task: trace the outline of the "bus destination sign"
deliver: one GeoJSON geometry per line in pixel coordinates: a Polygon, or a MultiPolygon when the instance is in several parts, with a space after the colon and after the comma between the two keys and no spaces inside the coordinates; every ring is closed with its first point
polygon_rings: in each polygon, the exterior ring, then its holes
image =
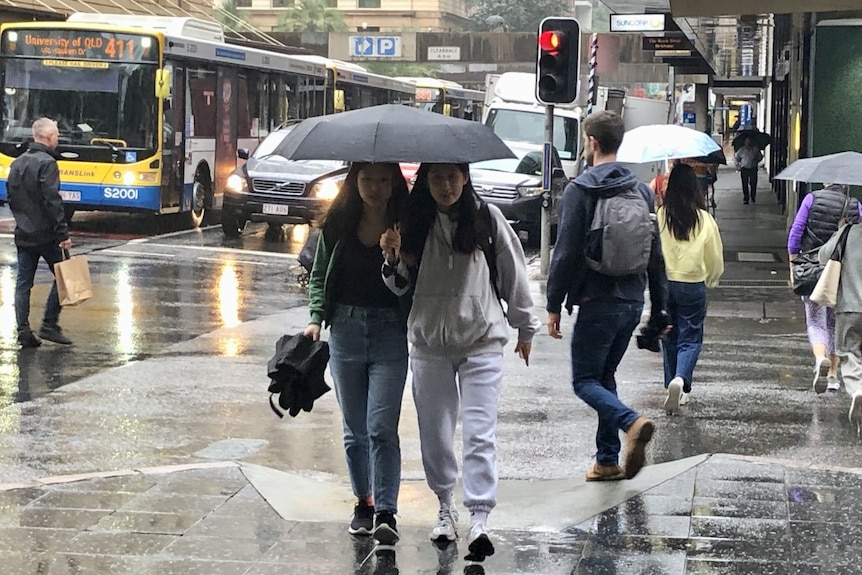
{"type": "Polygon", "coordinates": [[[102,31],[48,29],[15,29],[4,32],[2,50],[4,55],[11,55],[54,59],[71,58],[82,60],[103,60],[133,62],[158,62],[157,43],[155,37],[102,31]]]}

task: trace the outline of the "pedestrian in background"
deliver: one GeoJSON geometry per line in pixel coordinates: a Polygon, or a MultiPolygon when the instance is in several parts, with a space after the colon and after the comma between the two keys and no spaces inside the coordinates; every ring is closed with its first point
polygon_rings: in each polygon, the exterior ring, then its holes
{"type": "MultiPolygon", "coordinates": [[[[806,195],[796,215],[788,235],[787,247],[792,270],[793,261],[800,253],[821,248],[837,231],[842,220],[846,218],[850,223],[858,223],[862,214],[862,205],[855,198],[849,197],[841,185],[828,185],[823,189],[806,195]]],[[[840,362],[835,347],[835,335],[836,325],[835,310],[817,304],[810,300],[809,295],[803,295],[802,300],[804,305],[808,338],[815,359],[813,389],[817,392],[840,390],[838,371],[840,362]]]]}
{"type": "MultiPolygon", "coordinates": [[[[32,129],[33,141],[26,152],[12,162],[7,182],[9,205],[16,223],[15,234],[18,267],[15,294],[15,304],[18,344],[25,348],[35,348],[41,345],[40,339],[34,335],[29,323],[31,291],[40,259],[44,259],[53,274],[55,264],[64,259],[64,251],[71,247],[62,199],[59,193],[60,183],[56,151],[60,139],[57,124],[49,118],[40,118],[33,123],[32,129]]],[[[38,333],[41,338],[55,343],[67,345],[73,343],[63,332],[58,322],[61,310],[56,282],[54,281],[46,303],[42,324],[38,333]]]]}
{"type": "MultiPolygon", "coordinates": [[[[848,418],[856,428],[857,434],[862,435],[862,227],[851,224],[846,237],[846,248],[844,249],[835,310],[836,324],[836,348],[841,361],[841,370],[846,390],[851,400],[848,418]]],[[[819,260],[824,264],[830,259],[842,236],[840,229],[819,251],[819,260]]]]}
{"type": "Polygon", "coordinates": [[[675,413],[691,391],[694,371],[703,343],[704,322],[707,308],[706,288],[716,286],[724,270],[723,247],[718,227],[714,219],[706,210],[700,183],[693,168],[683,164],[675,169],[670,178],[664,204],[657,212],[668,285],[667,311],[673,328],[662,341],[665,386],[667,393],[664,408],[668,414],[675,413]]]}
{"type": "Polygon", "coordinates": [[[759,163],[763,160],[763,155],[760,149],[755,145],[751,138],[746,138],[743,146],[735,154],[734,158],[737,171],[740,173],[741,177],[743,196],[743,203],[747,205],[751,200],[751,203],[756,203],[756,199],[759,163]]]}
{"type": "Polygon", "coordinates": [[[650,219],[651,241],[647,271],[621,276],[606,275],[587,267],[586,239],[591,229],[599,200],[634,191],[642,197],[650,214],[654,211],[653,194],[625,166],[615,161],[624,133],[623,119],[613,112],[603,111],[589,116],[584,124],[586,158],[590,169],[567,185],[562,199],[558,236],[547,283],[548,331],[553,338],[561,339],[560,324],[564,299],[570,315],[574,305],[579,307],[571,344],[573,386],[575,394],[597,412],[598,420],[596,464],[586,473],[586,481],[607,481],[633,478],[645,464],[646,447],[654,432],[654,424],[621,402],[617,395],[616,370],[625,353],[634,330],[640,322],[644,303],[644,293],[648,282],[651,296],[651,324],[659,325],[665,309],[667,287],[659,237],[654,220],[650,219]],[[624,468],[619,467],[620,430],[626,433],[626,458],[624,468]]]}
{"type": "Polygon", "coordinates": [[[518,237],[497,207],[483,204],[470,183],[468,165],[435,164],[420,166],[410,198],[407,224],[402,239],[394,229],[381,245],[391,259],[384,273],[392,290],[404,294],[412,283],[415,289],[408,324],[414,399],[417,412],[423,464],[427,481],[439,502],[438,520],[429,537],[441,542],[456,540],[458,513],[452,497],[459,470],[453,443],[459,407],[462,419],[464,504],[470,512],[469,557],[479,561],[495,552],[487,531],[487,517],[495,505],[498,479],[496,464],[496,422],[502,379],[503,353],[509,337],[507,323],[518,330],[518,341],[514,349],[528,366],[532,339],[541,324],[533,314],[525,260],[518,237]],[[483,252],[483,243],[489,241],[493,255],[483,252]],[[497,271],[497,284],[493,285],[492,265],[497,271]],[[498,295],[507,303],[507,314],[503,310],[498,295]]]}
{"type": "Polygon", "coordinates": [[[358,499],[348,531],[354,535],[372,535],[383,544],[393,545],[399,538],[395,519],[401,476],[401,456],[398,428],[408,363],[406,324],[409,296],[399,299],[384,284],[380,272],[384,260],[379,245],[385,230],[399,226],[409,193],[397,164],[372,164],[354,163],[350,168],[341,190],[323,219],[309,285],[310,323],[304,333],[316,341],[323,325],[329,325],[330,367],[337,397],[342,413],[346,458],[354,494],[358,499]]]}

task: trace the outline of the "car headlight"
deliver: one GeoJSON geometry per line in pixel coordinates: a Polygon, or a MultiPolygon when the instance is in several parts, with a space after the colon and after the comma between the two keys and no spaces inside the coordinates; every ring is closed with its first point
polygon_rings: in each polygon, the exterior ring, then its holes
{"type": "Polygon", "coordinates": [[[538,196],[543,194],[543,189],[540,187],[528,186],[523,187],[518,187],[517,190],[521,197],[531,197],[538,196]]]}
{"type": "Polygon", "coordinates": [[[312,189],[312,195],[317,198],[322,200],[329,201],[333,200],[339,194],[344,179],[343,175],[342,177],[331,178],[323,180],[315,184],[312,189]]]}
{"type": "Polygon", "coordinates": [[[231,174],[227,180],[226,186],[226,190],[230,192],[237,193],[247,193],[248,189],[248,184],[246,179],[240,175],[236,174],[231,174]]]}

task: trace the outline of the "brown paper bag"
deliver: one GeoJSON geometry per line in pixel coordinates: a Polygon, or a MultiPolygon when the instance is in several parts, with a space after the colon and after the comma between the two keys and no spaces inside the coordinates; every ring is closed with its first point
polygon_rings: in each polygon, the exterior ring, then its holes
{"type": "Polygon", "coordinates": [[[87,259],[83,256],[76,256],[54,264],[54,270],[60,302],[61,306],[77,305],[93,297],[91,281],[87,259]]]}

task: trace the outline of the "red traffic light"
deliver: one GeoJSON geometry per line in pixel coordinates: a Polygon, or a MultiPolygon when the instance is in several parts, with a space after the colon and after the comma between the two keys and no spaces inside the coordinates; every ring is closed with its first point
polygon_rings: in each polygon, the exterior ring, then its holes
{"type": "Polygon", "coordinates": [[[558,31],[545,31],[540,34],[538,42],[539,44],[539,48],[543,51],[555,54],[561,49],[565,38],[565,33],[558,31]]]}

